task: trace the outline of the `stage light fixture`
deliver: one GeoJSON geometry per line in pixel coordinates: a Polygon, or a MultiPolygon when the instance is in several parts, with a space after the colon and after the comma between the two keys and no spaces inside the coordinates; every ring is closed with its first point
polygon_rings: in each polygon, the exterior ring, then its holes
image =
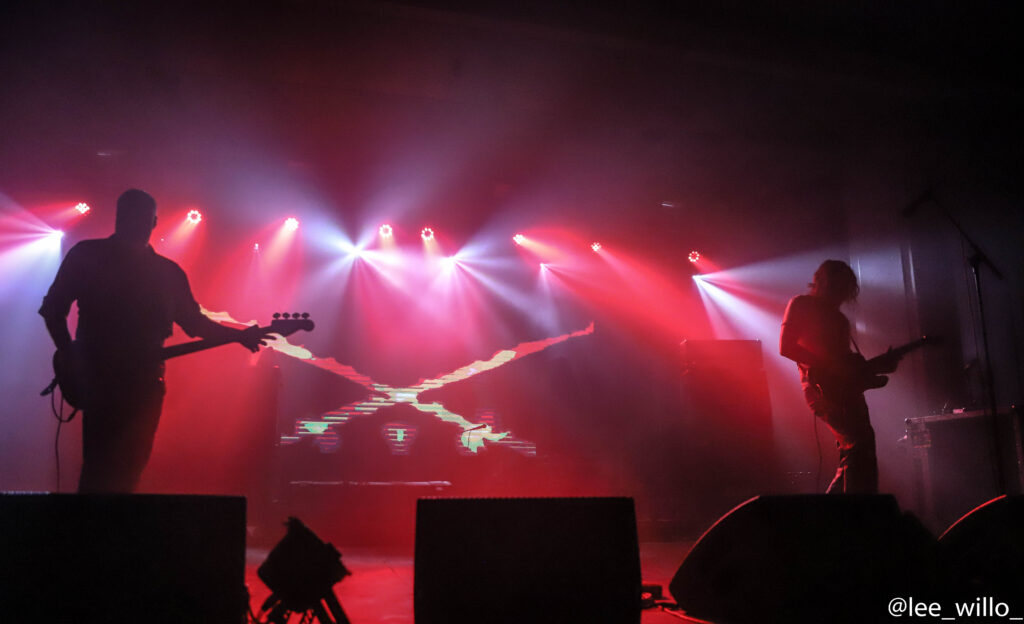
{"type": "Polygon", "coordinates": [[[515,234],[513,237],[513,241],[517,244],[521,245],[525,242],[526,238],[524,235],[520,234],[515,234]]]}
{"type": "Polygon", "coordinates": [[[379,229],[379,235],[383,238],[391,238],[393,235],[393,228],[388,224],[382,224],[379,229]]]}
{"type": "Polygon", "coordinates": [[[83,202],[79,202],[74,208],[81,214],[87,214],[91,209],[89,205],[83,202]]]}
{"type": "Polygon", "coordinates": [[[284,221],[284,226],[287,231],[293,231],[297,230],[299,226],[299,222],[297,218],[293,217],[289,217],[284,221]]]}
{"type": "Polygon", "coordinates": [[[203,217],[200,211],[195,209],[191,209],[188,213],[186,218],[189,223],[195,225],[201,222],[203,217]]]}
{"type": "Polygon", "coordinates": [[[594,242],[591,245],[591,249],[595,252],[599,252],[602,247],[600,243],[598,242],[594,242]]]}
{"type": "Polygon", "coordinates": [[[253,248],[253,252],[258,253],[259,253],[260,249],[260,247],[259,243],[254,243],[253,248]]]}
{"type": "Polygon", "coordinates": [[[694,250],[688,254],[688,259],[691,263],[695,263],[699,261],[701,257],[701,255],[698,251],[694,250]]]}
{"type": "Polygon", "coordinates": [[[267,623],[281,624],[290,621],[292,614],[302,614],[302,622],[312,622],[314,618],[322,624],[348,624],[349,620],[333,590],[333,586],[351,573],[341,561],[341,553],[331,544],[323,541],[297,518],[292,517],[287,520],[287,534],[270,552],[257,571],[257,575],[272,592],[260,608],[260,614],[267,623]]]}
{"type": "Polygon", "coordinates": [[[434,231],[429,227],[425,227],[421,232],[421,236],[424,241],[429,241],[434,240],[434,231]]]}

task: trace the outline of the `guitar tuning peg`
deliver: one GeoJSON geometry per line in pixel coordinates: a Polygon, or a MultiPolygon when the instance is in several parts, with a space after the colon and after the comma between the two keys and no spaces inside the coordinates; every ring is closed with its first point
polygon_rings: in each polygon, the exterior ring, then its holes
{"type": "Polygon", "coordinates": [[[308,319],[310,316],[311,315],[307,312],[305,312],[300,316],[304,319],[308,319]]]}
{"type": "Polygon", "coordinates": [[[274,313],[272,316],[273,319],[277,320],[281,318],[281,314],[279,313],[274,313]]]}
{"type": "Polygon", "coordinates": [[[290,314],[286,312],[287,313],[283,313],[283,315],[282,315],[284,319],[288,319],[290,318],[290,314]]]}
{"type": "Polygon", "coordinates": [[[297,319],[301,317],[300,313],[296,312],[292,314],[293,318],[297,319]]]}

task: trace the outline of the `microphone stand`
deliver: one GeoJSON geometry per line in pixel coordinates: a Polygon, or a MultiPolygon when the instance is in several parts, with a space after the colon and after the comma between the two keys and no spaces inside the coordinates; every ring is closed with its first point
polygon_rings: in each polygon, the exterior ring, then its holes
{"type": "Polygon", "coordinates": [[[945,217],[959,233],[961,237],[969,246],[971,253],[967,260],[972,270],[977,300],[984,355],[984,378],[987,389],[987,409],[988,409],[995,463],[995,472],[998,494],[1007,494],[1006,474],[1003,466],[998,423],[994,373],[991,360],[988,337],[988,328],[985,313],[980,267],[986,265],[998,279],[1005,280],[1004,276],[987,255],[963,228],[958,221],[936,197],[931,196],[932,201],[937,205],[945,217]]]}

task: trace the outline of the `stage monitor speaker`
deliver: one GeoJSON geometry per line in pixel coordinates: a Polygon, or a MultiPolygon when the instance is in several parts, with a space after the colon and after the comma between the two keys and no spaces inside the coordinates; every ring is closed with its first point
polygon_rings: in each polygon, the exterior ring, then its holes
{"type": "Polygon", "coordinates": [[[998,601],[1007,601],[1011,608],[1011,614],[1020,616],[1024,607],[1024,496],[1000,496],[985,503],[970,512],[956,522],[939,538],[940,552],[955,583],[956,598],[967,602],[983,596],[998,601]]]}
{"type": "Polygon", "coordinates": [[[521,499],[422,499],[418,501],[415,552],[414,591],[415,621],[419,624],[503,624],[580,622],[618,624],[640,622],[641,579],[635,513],[632,498],[525,498],[521,499]]]}
{"type": "Polygon", "coordinates": [[[1,494],[0,507],[0,605],[5,621],[74,623],[173,622],[240,624],[245,620],[247,601],[244,583],[246,522],[244,497],[136,495],[1,494]]]}
{"type": "Polygon", "coordinates": [[[721,518],[696,542],[668,586],[673,597],[686,613],[699,618],[731,623],[792,622],[836,622],[861,623],[887,620],[887,602],[897,596],[923,597],[937,588],[931,575],[935,546],[933,537],[913,518],[902,514],[892,496],[808,495],[800,496],[760,496],[747,501],[721,518]]]}

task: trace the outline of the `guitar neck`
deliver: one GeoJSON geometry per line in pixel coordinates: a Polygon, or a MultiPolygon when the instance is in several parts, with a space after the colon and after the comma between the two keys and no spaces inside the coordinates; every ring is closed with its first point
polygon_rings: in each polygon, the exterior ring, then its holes
{"type": "Polygon", "coordinates": [[[883,358],[892,357],[900,358],[930,341],[931,339],[924,337],[901,346],[888,352],[875,357],[868,361],[869,364],[874,364],[880,362],[883,358]]]}
{"type": "Polygon", "coordinates": [[[236,341],[230,338],[212,338],[188,342],[170,346],[164,347],[161,352],[161,356],[163,360],[174,358],[221,346],[236,341]]]}
{"type": "MultiPolygon", "coordinates": [[[[245,332],[254,331],[263,338],[272,333],[283,337],[288,336],[298,331],[312,331],[315,326],[312,320],[308,318],[308,314],[301,317],[297,315],[289,319],[287,314],[284,319],[277,318],[266,327],[248,327],[245,332]]],[[[239,341],[236,337],[219,337],[198,340],[164,347],[161,352],[161,357],[165,360],[194,353],[208,349],[239,341]]]]}

